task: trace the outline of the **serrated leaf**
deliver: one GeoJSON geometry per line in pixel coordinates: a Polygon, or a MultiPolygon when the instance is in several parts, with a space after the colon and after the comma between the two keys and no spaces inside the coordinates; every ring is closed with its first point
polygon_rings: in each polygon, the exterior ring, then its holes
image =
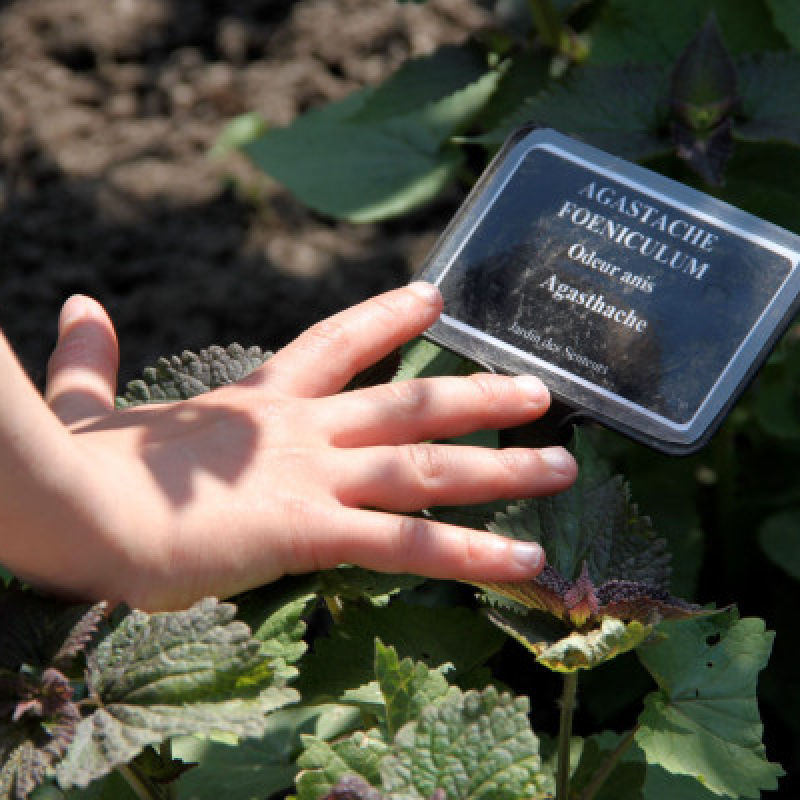
{"type": "Polygon", "coordinates": [[[313,652],[304,659],[302,671],[295,685],[305,699],[338,698],[342,692],[365,685],[374,678],[373,664],[376,638],[395,648],[401,658],[409,657],[435,667],[447,662],[453,663],[455,679],[470,672],[483,663],[502,646],[504,636],[474,611],[463,607],[431,608],[395,602],[385,608],[348,608],[328,637],[317,639],[313,652]]]}
{"type": "Polygon", "coordinates": [[[289,576],[236,597],[237,617],[250,627],[254,637],[262,642],[261,653],[270,659],[277,678],[284,681],[291,680],[298,672],[292,665],[297,662],[308,649],[303,639],[306,631],[306,624],[303,617],[310,612],[318,600],[319,584],[318,572],[311,575],[289,576]]]}
{"type": "Polygon", "coordinates": [[[317,800],[332,789],[345,776],[355,774],[362,776],[372,785],[380,784],[380,762],[389,751],[389,747],[376,731],[354,733],[350,738],[331,744],[309,736],[304,737],[305,751],[298,760],[298,765],[304,769],[297,777],[297,800],[317,800]]]}
{"type": "Polygon", "coordinates": [[[592,669],[621,654],[636,648],[652,634],[653,626],[636,621],[626,622],[610,618],[603,619],[599,627],[584,633],[568,630],[546,615],[534,612],[525,614],[504,608],[493,608],[489,613],[490,618],[503,630],[518,641],[535,656],[537,661],[549,669],[559,672],[573,672],[579,669],[592,669]]]}
{"type": "Polygon", "coordinates": [[[491,148],[500,145],[514,129],[530,122],[553,128],[629,160],[643,160],[670,152],[672,143],[662,134],[668,114],[669,75],[666,70],[656,67],[599,67],[587,66],[573,72],[563,83],[556,84],[528,100],[494,130],[474,140],[491,148]]]}
{"type": "Polygon", "coordinates": [[[88,690],[100,707],[79,723],[68,756],[58,765],[57,774],[62,787],[83,786],[121,764],[130,762],[147,745],[156,744],[172,736],[188,734],[209,735],[220,730],[235,736],[259,736],[264,730],[266,713],[297,699],[297,693],[282,686],[268,660],[261,654],[261,642],[251,636],[248,626],[234,619],[236,607],[208,598],[181,612],[150,614],[133,611],[97,647],[87,669],[88,690]]]}
{"type": "Polygon", "coordinates": [[[354,122],[374,122],[415,112],[427,105],[441,101],[480,79],[487,71],[486,57],[477,46],[468,45],[444,45],[428,55],[407,61],[385,81],[372,91],[362,106],[350,119],[354,122]]]}
{"type": "MultiPolygon", "coordinates": [[[[70,604],[50,596],[46,596],[29,589],[14,581],[6,587],[0,586],[0,667],[15,671],[23,665],[41,667],[52,666],[60,650],[85,617],[90,614],[91,621],[87,623],[91,628],[97,621],[96,608],[86,604],[70,604]]],[[[81,646],[85,646],[92,633],[74,633],[81,639],[81,646]]],[[[71,652],[78,643],[68,645],[71,652]]]]}
{"type": "Polygon", "coordinates": [[[400,660],[394,648],[385,646],[377,639],[375,645],[375,674],[384,700],[387,737],[390,741],[400,728],[405,724],[416,719],[423,709],[440,700],[447,694],[449,686],[441,671],[430,669],[423,662],[415,662],[408,658],[400,660]]]}
{"type": "Polygon", "coordinates": [[[759,539],[762,549],[773,563],[783,569],[796,580],[800,580],[800,510],[794,509],[777,513],[766,519],[759,531],[759,539]]]}
{"type": "Polygon", "coordinates": [[[182,737],[173,741],[172,750],[175,756],[198,764],[197,768],[182,778],[177,785],[178,800],[259,800],[285,790],[293,784],[297,772],[296,757],[302,749],[301,736],[307,734],[327,741],[353,731],[361,722],[358,710],[347,706],[325,705],[312,707],[303,706],[279,710],[268,717],[264,736],[257,739],[246,739],[233,746],[194,737],[182,737]]]}
{"type": "Polygon", "coordinates": [[[511,538],[539,542],[546,552],[548,563],[563,578],[571,582],[577,580],[585,561],[594,586],[613,580],[633,581],[666,590],[669,580],[669,555],[664,541],[657,537],[646,517],[639,515],[636,505],[631,503],[627,486],[621,477],[611,476],[609,467],[593,449],[587,438],[577,434],[573,450],[579,465],[578,479],[570,489],[553,497],[530,500],[509,506],[506,512],[498,515],[489,527],[493,531],[511,538]]]}
{"type": "Polygon", "coordinates": [[[596,23],[591,27],[592,49],[591,59],[596,63],[664,62],[673,63],[712,12],[716,14],[725,42],[732,53],[737,54],[783,49],[784,43],[774,27],[760,0],[740,0],[733,4],[725,0],[672,0],[668,3],[642,3],[637,0],[611,0],[604,8],[596,23]]]}
{"type": "Polygon", "coordinates": [[[393,753],[381,762],[381,774],[384,791],[405,798],[428,798],[439,788],[449,798],[468,797],[472,800],[517,800],[534,795],[542,788],[541,763],[538,753],[538,742],[530,727],[527,698],[514,698],[491,687],[482,692],[452,693],[439,705],[425,709],[417,722],[409,723],[400,730],[394,742],[393,753]]]}
{"type": "Polygon", "coordinates": [[[322,595],[358,602],[366,601],[375,606],[384,606],[390,601],[391,597],[401,591],[415,588],[425,581],[422,577],[410,574],[382,573],[352,565],[344,565],[334,569],[318,573],[319,591],[322,595]]]}
{"type": "Polygon", "coordinates": [[[737,66],[739,97],[739,110],[741,117],[734,126],[734,136],[738,139],[757,142],[782,142],[796,146],[800,144],[800,56],[790,53],[763,53],[759,57],[738,61],[737,66]]]}
{"type": "Polygon", "coordinates": [[[360,122],[355,118],[372,96],[370,91],[358,92],[338,102],[304,115],[287,128],[272,130],[243,149],[258,166],[293,192],[300,200],[321,213],[358,222],[373,221],[406,212],[432,200],[453,177],[463,161],[461,151],[446,146],[447,140],[483,108],[497,81],[497,73],[489,72],[467,87],[414,113],[373,121],[360,122]]]}
{"type": "Polygon", "coordinates": [[[693,776],[712,792],[729,797],[760,797],[760,791],[777,788],[777,778],[784,773],[778,764],[768,762],[761,738],[763,731],[756,696],[757,675],[767,664],[774,634],[766,631],[763,620],[753,618],[737,619],[729,613],[690,621],[666,623],[661,628],[667,635],[666,640],[638,651],[639,657],[660,688],[645,699],[645,709],[640,717],[636,740],[645,752],[648,761],[676,774],[693,776]]]}

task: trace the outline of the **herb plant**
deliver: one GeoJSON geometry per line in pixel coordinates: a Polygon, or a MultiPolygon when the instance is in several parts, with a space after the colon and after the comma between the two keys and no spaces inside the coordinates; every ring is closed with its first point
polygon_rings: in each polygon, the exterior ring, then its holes
{"type": "MultiPolygon", "coordinates": [[[[735,609],[702,608],[671,594],[669,548],[585,435],[572,443],[582,469],[576,486],[556,497],[471,508],[430,509],[433,516],[464,519],[502,535],[541,542],[550,564],[535,581],[464,588],[348,567],[282,580],[222,603],[210,597],[183,612],[153,613],[62,603],[11,581],[0,593],[0,798],[106,798],[264,798],[293,792],[297,800],[409,798],[579,798],[758,797],[761,789],[774,789],[783,770],[766,758],[755,683],[769,656],[773,637],[759,618],[741,618],[735,609]],[[580,679],[625,654],[634,653],[652,680],[629,730],[572,735],[580,679]],[[545,692],[519,695],[492,675],[491,663],[515,639],[527,674],[555,673],[562,682],[557,725],[543,729],[531,725],[531,712],[556,700],[545,692]]],[[[206,388],[245,374],[264,360],[235,345],[161,361],[160,370],[145,370],[148,398],[133,381],[124,404],[171,401],[166,391],[188,373],[206,388]]],[[[408,347],[397,377],[470,370],[472,366],[423,341],[408,347]]]]}
{"type": "MultiPolygon", "coordinates": [[[[800,578],[800,486],[796,454],[800,436],[800,345],[793,329],[705,452],[681,461],[659,456],[601,430],[580,432],[571,445],[582,467],[576,487],[554,498],[470,508],[432,509],[425,513],[543,544],[550,565],[535,582],[465,587],[349,568],[285,579],[222,603],[210,597],[185,611],[159,614],[58,602],[11,581],[0,590],[0,798],[190,798],[334,800],[552,798],[570,800],[755,798],[778,787],[783,770],[771,758],[800,763],[793,594],[800,578]],[[756,688],[774,644],[760,613],[782,633],[759,688],[770,752],[767,756],[756,688]]],[[[796,231],[800,165],[800,13],[786,0],[677,0],[667,3],[522,0],[506,3],[496,28],[403,65],[387,82],[305,115],[283,130],[251,115],[234,123],[222,148],[238,143],[265,170],[320,213],[356,221],[381,220],[418,209],[455,183],[468,186],[477,170],[516,124],[533,119],[694,185],[796,231]]],[[[268,354],[232,346],[165,359],[129,386],[119,405],[175,401],[245,375],[268,354]]],[[[407,349],[397,378],[469,372],[471,365],[422,341],[407,349]]],[[[479,442],[496,447],[500,435],[486,430],[479,442]]]]}

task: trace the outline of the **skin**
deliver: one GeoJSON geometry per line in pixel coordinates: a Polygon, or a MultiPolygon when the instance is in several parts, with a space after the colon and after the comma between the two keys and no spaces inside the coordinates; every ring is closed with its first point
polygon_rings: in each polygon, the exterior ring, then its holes
{"type": "Polygon", "coordinates": [[[180,403],[121,410],[113,409],[119,352],[112,323],[101,306],[83,295],[70,298],[62,309],[57,346],[51,358],[45,399],[31,385],[5,340],[0,337],[0,473],[0,562],[32,584],[72,597],[120,601],[147,610],[183,608],[205,595],[228,596],[282,576],[352,563],[372,569],[478,582],[531,579],[544,567],[544,555],[538,546],[404,514],[435,505],[474,503],[547,494],[567,488],[576,479],[576,463],[563,448],[493,450],[432,444],[426,440],[527,423],[540,417],[550,404],[547,390],[535,377],[513,378],[484,374],[461,378],[423,379],[340,393],[352,377],[430,326],[442,310],[441,296],[429,284],[414,284],[372,299],[315,325],[241,382],[180,403]]]}

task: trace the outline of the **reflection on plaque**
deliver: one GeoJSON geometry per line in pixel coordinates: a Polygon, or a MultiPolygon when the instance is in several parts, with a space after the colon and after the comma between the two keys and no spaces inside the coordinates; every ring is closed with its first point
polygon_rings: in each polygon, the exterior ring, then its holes
{"type": "Polygon", "coordinates": [[[536,130],[513,138],[500,153],[443,236],[417,277],[439,285],[445,299],[445,312],[428,333],[433,340],[499,372],[537,374],[568,407],[668,452],[691,452],[706,441],[797,309],[800,237],[668,179],[549,130],[536,130]]]}

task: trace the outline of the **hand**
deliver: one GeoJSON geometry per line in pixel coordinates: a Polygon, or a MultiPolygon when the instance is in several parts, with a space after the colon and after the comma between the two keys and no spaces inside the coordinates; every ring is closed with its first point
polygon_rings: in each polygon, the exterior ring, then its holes
{"type": "Polygon", "coordinates": [[[43,545],[32,564],[11,546],[14,558],[0,560],[34,582],[76,595],[126,602],[144,609],[182,608],[204,595],[227,596],[292,573],[306,572],[351,563],[382,571],[415,573],[438,578],[482,581],[521,580],[534,577],[544,565],[540,547],[403,514],[436,505],[475,503],[553,493],[571,485],[577,465],[563,448],[501,450],[428,444],[425,440],[526,423],[539,417],[549,406],[548,392],[537,379],[478,374],[468,377],[423,379],[339,393],[352,377],[431,325],[442,309],[439,293],[428,284],[413,284],[375,298],[317,324],[241,382],[179,403],[114,410],[117,346],[113,326],[101,306],[85,297],[71,297],[61,313],[58,343],[50,363],[46,400],[68,434],[45,469],[44,481],[59,488],[29,507],[28,534],[43,545]]]}

